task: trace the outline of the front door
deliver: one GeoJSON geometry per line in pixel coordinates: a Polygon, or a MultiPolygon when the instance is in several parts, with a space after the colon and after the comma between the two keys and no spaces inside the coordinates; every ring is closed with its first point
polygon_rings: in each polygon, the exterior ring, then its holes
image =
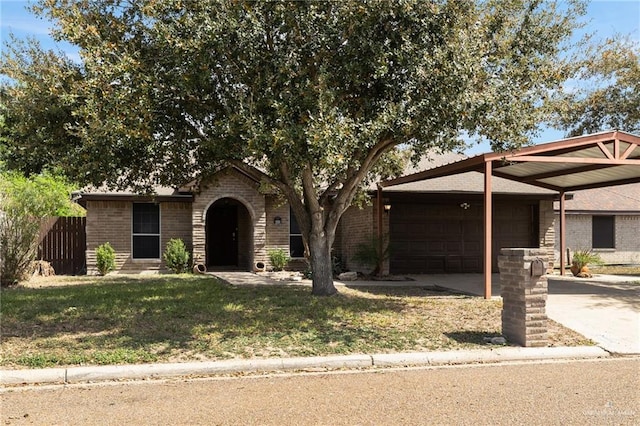
{"type": "Polygon", "coordinates": [[[207,257],[207,264],[211,266],[238,266],[238,212],[237,205],[229,204],[223,204],[212,206],[207,216],[207,240],[208,244],[207,257]]]}

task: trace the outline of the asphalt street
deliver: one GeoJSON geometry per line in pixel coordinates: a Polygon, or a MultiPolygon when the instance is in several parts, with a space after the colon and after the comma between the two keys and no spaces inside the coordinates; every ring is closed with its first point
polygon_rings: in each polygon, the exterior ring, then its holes
{"type": "Polygon", "coordinates": [[[378,371],[292,374],[265,376],[173,380],[10,388],[2,390],[2,423],[6,425],[40,424],[97,425],[144,424],[154,425],[181,424],[198,425],[346,425],[525,424],[640,425],[640,357],[581,361],[557,361],[408,369],[383,369],[378,371]]]}

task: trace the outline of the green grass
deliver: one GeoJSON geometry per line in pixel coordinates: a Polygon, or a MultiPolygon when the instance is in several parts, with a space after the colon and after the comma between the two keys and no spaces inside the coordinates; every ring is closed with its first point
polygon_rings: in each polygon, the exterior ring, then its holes
{"type": "MultiPolygon", "coordinates": [[[[307,286],[230,286],[211,277],[190,275],[148,277],[121,276],[61,278],[1,291],[1,366],[37,368],[53,366],[119,364],[248,358],[430,350],[478,347],[483,346],[482,337],[500,335],[500,302],[469,297],[427,292],[422,289],[342,289],[337,296],[326,298],[312,297],[307,286]]],[[[561,328],[552,339],[562,344],[581,343],[579,338],[561,328]]]]}

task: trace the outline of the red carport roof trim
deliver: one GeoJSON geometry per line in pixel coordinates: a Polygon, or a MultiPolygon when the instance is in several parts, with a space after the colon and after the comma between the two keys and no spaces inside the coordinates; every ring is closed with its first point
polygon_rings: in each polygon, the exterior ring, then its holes
{"type": "Polygon", "coordinates": [[[483,154],[409,175],[381,182],[379,186],[386,187],[472,171],[485,172],[485,164],[490,162],[495,176],[558,191],[567,191],[600,187],[629,183],[640,182],[640,136],[617,130],[570,138],[558,141],[522,148],[516,151],[483,154]],[[528,173],[521,167],[518,175],[509,173],[509,167],[526,163],[547,164],[545,172],[535,171],[536,167],[531,167],[528,173]],[[573,180],[566,185],[554,178],[559,178],[573,175],[573,180]],[[604,175],[603,171],[614,168],[613,177],[604,175]],[[620,167],[627,167],[622,174],[620,167]]]}

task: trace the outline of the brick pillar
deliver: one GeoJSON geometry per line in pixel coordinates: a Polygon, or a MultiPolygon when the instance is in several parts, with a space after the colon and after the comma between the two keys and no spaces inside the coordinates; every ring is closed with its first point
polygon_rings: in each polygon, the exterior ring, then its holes
{"type": "Polygon", "coordinates": [[[532,275],[531,269],[533,260],[541,259],[546,267],[548,263],[548,251],[544,249],[512,248],[503,248],[499,257],[499,262],[501,293],[503,299],[502,322],[502,333],[510,341],[526,347],[540,347],[547,346],[547,320],[546,311],[547,287],[547,278],[545,274],[539,275],[532,275]]]}

